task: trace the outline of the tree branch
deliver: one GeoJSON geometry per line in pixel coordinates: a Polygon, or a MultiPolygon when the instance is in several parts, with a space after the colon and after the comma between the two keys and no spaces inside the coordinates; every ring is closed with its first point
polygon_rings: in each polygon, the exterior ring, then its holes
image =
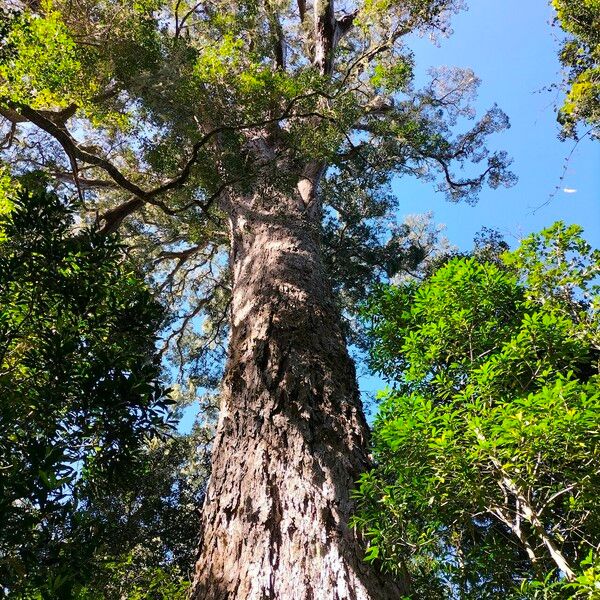
{"type": "MultiPolygon", "coordinates": [[[[261,127],[292,117],[305,118],[316,116],[327,119],[328,117],[313,111],[303,114],[293,114],[293,109],[296,103],[303,99],[320,94],[315,91],[291,99],[281,114],[275,117],[237,125],[225,125],[212,129],[193,144],[191,153],[178,175],[150,190],[145,190],[129,179],[110,161],[86,150],[78,144],[64,125],[58,125],[41,112],[22,104],[4,100],[6,107],[0,107],[0,113],[13,122],[19,123],[29,121],[53,137],[62,147],[71,163],[76,184],[77,160],[104,170],[120,188],[132,194],[135,197],[104,213],[100,218],[105,223],[100,232],[106,234],[114,232],[126,217],[139,209],[147,203],[158,206],[170,215],[180,212],[169,208],[156,197],[185,184],[189,177],[193,166],[197,160],[201,149],[215,136],[226,131],[239,131],[261,127]]],[[[208,198],[206,202],[200,205],[205,212],[230,182],[221,185],[215,194],[208,198]]]]}
{"type": "Polygon", "coordinates": [[[297,0],[297,4],[301,23],[304,23],[306,14],[306,0],[297,0]]]}

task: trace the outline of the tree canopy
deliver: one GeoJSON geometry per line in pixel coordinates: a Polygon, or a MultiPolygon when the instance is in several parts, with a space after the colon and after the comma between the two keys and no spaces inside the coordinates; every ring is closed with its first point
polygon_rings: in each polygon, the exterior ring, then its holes
{"type": "Polygon", "coordinates": [[[420,90],[413,85],[413,57],[405,39],[416,31],[442,36],[449,33],[449,15],[462,7],[453,0],[345,3],[335,11],[332,2],[113,2],[82,0],[74,2],[15,3],[3,12],[4,41],[0,50],[0,112],[6,125],[3,158],[15,172],[31,166],[44,168],[57,185],[80,190],[87,218],[97,218],[107,232],[122,225],[161,287],[174,314],[180,317],[165,352],[213,385],[218,380],[225,337],[230,279],[225,252],[229,244],[226,217],[228,201],[260,190],[264,197],[289,192],[299,180],[324,172],[321,189],[324,223],[323,250],[346,308],[381,276],[414,266],[420,247],[412,248],[406,228],[392,225],[397,199],[389,192],[392,177],[408,174],[431,180],[452,200],[473,200],[483,185],[510,185],[514,180],[505,154],[486,149],[487,136],[508,127],[508,118],[494,106],[462,134],[454,131],[475,117],[470,102],[479,82],[472,71],[448,68],[432,72],[430,83],[420,90]]]}
{"type": "Polygon", "coordinates": [[[475,257],[453,258],[423,282],[381,289],[366,305],[365,316],[371,324],[373,366],[394,381],[394,388],[385,393],[373,436],[377,467],[363,477],[358,495],[361,508],[355,521],[370,537],[369,559],[382,561],[387,568],[411,573],[416,598],[443,598],[552,597],[592,597],[597,586],[599,519],[597,492],[599,484],[600,415],[599,374],[600,342],[598,326],[600,254],[581,238],[581,228],[560,223],[524,240],[519,248],[492,262],[475,257]]]}
{"type": "Polygon", "coordinates": [[[557,12],[557,20],[568,36],[561,49],[560,60],[566,70],[565,82],[567,89],[567,95],[558,116],[563,128],[563,135],[577,137],[578,126],[587,127],[593,137],[599,136],[600,115],[600,3],[596,0],[553,0],[552,4],[557,12]]]}

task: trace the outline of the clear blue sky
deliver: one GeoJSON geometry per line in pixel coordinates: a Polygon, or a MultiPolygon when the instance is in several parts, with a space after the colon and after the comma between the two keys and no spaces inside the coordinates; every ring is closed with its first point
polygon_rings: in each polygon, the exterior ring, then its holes
{"type": "Polygon", "coordinates": [[[507,242],[514,246],[520,237],[549,225],[559,219],[584,226],[586,238],[596,247],[600,247],[600,141],[582,140],[574,150],[561,181],[567,158],[573,149],[574,141],[562,142],[556,138],[559,130],[555,115],[555,106],[563,99],[560,90],[544,91],[548,86],[561,80],[560,67],[557,56],[561,32],[558,27],[552,27],[553,10],[545,0],[470,0],[469,10],[456,15],[452,21],[454,34],[436,46],[423,37],[412,44],[419,78],[431,67],[444,65],[472,68],[481,80],[476,106],[480,115],[495,103],[508,114],[512,128],[491,137],[491,147],[507,150],[514,160],[512,168],[519,178],[517,185],[510,189],[484,190],[476,206],[448,203],[442,194],[433,193],[431,184],[401,179],[393,188],[401,200],[401,214],[433,210],[435,222],[447,224],[446,234],[452,244],[470,250],[474,234],[484,226],[498,229],[505,234],[507,242]],[[576,192],[566,193],[565,188],[576,192]]]}

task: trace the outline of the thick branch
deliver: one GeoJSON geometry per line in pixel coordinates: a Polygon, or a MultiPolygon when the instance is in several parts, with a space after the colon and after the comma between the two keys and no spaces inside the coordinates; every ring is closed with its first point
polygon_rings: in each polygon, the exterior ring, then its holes
{"type": "Polygon", "coordinates": [[[11,109],[11,108],[0,106],[0,115],[1,115],[12,123],[17,124],[27,122],[27,119],[16,111],[11,109]]]}
{"type": "MultiPolygon", "coordinates": [[[[126,217],[141,208],[147,203],[157,205],[168,214],[175,214],[180,211],[173,211],[155,197],[185,185],[202,148],[217,134],[227,131],[240,131],[268,125],[290,117],[304,118],[313,116],[326,117],[313,111],[305,114],[293,114],[293,108],[298,101],[316,93],[312,92],[291,99],[280,116],[239,125],[225,125],[212,129],[201,137],[192,147],[192,152],[178,175],[150,190],[145,190],[129,179],[110,161],[82,148],[63,125],[58,125],[41,112],[24,105],[5,101],[8,106],[0,108],[0,113],[16,123],[29,121],[50,135],[60,144],[72,164],[74,176],[77,183],[77,160],[104,170],[120,188],[132,194],[133,198],[103,214],[100,219],[105,223],[101,231],[106,234],[114,232],[126,217]]],[[[201,206],[205,212],[230,182],[224,184],[201,206]]]]}
{"type": "Polygon", "coordinates": [[[315,29],[314,34],[315,39],[314,64],[322,75],[331,74],[332,61],[331,58],[334,37],[335,23],[333,0],[314,0],[314,25],[315,29]]]}
{"type": "Polygon", "coordinates": [[[0,150],[8,149],[12,146],[17,128],[17,124],[11,121],[9,130],[3,139],[0,143],[0,150]]]}
{"type": "Polygon", "coordinates": [[[334,0],[314,0],[315,41],[314,64],[322,75],[330,75],[333,73],[334,61],[334,55],[340,40],[351,28],[355,19],[357,12],[352,13],[344,16],[340,19],[336,19],[335,15],[334,0]]]}
{"type": "Polygon", "coordinates": [[[539,559],[536,554],[534,549],[531,545],[527,536],[521,526],[521,516],[517,509],[514,522],[501,506],[497,506],[490,508],[490,512],[496,516],[506,525],[522,544],[536,572],[539,572],[539,559]]]}
{"type": "Polygon", "coordinates": [[[300,18],[300,21],[303,23],[305,21],[306,9],[306,1],[304,0],[297,0],[297,4],[300,18]]]}
{"type": "MultiPolygon", "coordinates": [[[[571,568],[568,562],[547,533],[536,509],[532,506],[527,497],[520,487],[505,471],[500,461],[495,457],[490,455],[489,459],[496,471],[499,477],[498,481],[502,488],[510,492],[515,498],[517,502],[517,510],[531,525],[535,534],[548,551],[552,560],[569,581],[573,581],[576,577],[575,573],[571,568]]],[[[485,437],[478,431],[476,431],[477,440],[485,441],[485,437]]]]}
{"type": "Polygon", "coordinates": [[[148,199],[144,200],[137,198],[133,198],[107,211],[100,216],[100,220],[104,222],[104,226],[99,231],[104,234],[109,234],[115,232],[125,218],[140,209],[147,202],[151,204],[159,206],[163,211],[170,215],[174,215],[189,209],[193,206],[199,206],[207,216],[211,207],[227,187],[234,184],[237,180],[223,183],[214,193],[202,202],[195,200],[177,210],[173,210],[169,208],[163,203],[154,199],[148,199]]]}
{"type": "Polygon", "coordinates": [[[99,219],[104,222],[104,226],[100,229],[100,233],[107,235],[116,231],[126,217],[140,209],[144,205],[144,201],[139,198],[133,198],[116,207],[105,212],[99,219]]]}
{"type": "Polygon", "coordinates": [[[17,111],[29,121],[48,133],[54,137],[62,147],[67,155],[70,159],[79,160],[98,167],[106,171],[111,178],[122,188],[131,193],[140,199],[145,199],[149,194],[136,184],[125,177],[117,167],[109,161],[103,158],[82,149],[76,142],[71,135],[65,128],[58,125],[41,113],[25,105],[10,103],[9,107],[17,111]]]}

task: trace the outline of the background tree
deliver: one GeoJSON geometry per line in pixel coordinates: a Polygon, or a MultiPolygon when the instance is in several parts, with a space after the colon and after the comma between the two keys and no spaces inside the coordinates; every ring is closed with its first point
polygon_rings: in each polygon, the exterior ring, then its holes
{"type": "Polygon", "coordinates": [[[405,261],[397,259],[403,230],[379,233],[396,204],[388,189],[392,176],[410,174],[434,180],[451,200],[473,200],[482,186],[512,183],[505,155],[486,150],[485,137],[508,126],[507,117],[494,106],[464,134],[453,133],[455,123],[475,117],[468,103],[478,82],[472,72],[450,69],[433,72],[430,84],[420,91],[412,87],[412,56],[404,41],[410,32],[448,33],[448,16],[460,6],[453,0],[343,2],[336,8],[333,1],[293,2],[192,2],[54,1],[6,12],[0,62],[0,113],[5,118],[4,158],[16,172],[25,165],[43,167],[58,183],[76,187],[91,218],[98,218],[105,233],[121,226],[178,319],[167,333],[164,350],[201,383],[212,385],[219,378],[226,332],[230,337],[210,484],[204,505],[201,550],[194,590],[196,598],[332,597],[389,598],[398,590],[362,563],[361,543],[347,525],[352,504],[348,492],[367,463],[367,430],[339,316],[339,300],[347,286],[369,287],[381,272],[394,275],[405,261]],[[332,271],[326,244],[344,239],[365,241],[342,255],[332,271]],[[357,278],[356,265],[379,265],[357,278]],[[327,277],[336,275],[334,295],[327,277]],[[206,359],[216,349],[214,363],[206,359]]]}
{"type": "Polygon", "coordinates": [[[596,0],[553,0],[552,4],[557,12],[557,20],[560,26],[568,35],[560,53],[560,60],[566,70],[565,82],[567,89],[567,94],[559,115],[559,121],[563,127],[563,135],[576,138],[579,124],[588,127],[592,137],[599,137],[600,115],[600,3],[596,0]]]}
{"type": "Polygon", "coordinates": [[[97,481],[84,481],[79,495],[85,498],[85,510],[101,531],[92,560],[93,568],[88,578],[74,596],[79,600],[130,600],[141,599],[168,600],[187,597],[197,548],[199,509],[203,499],[209,467],[209,446],[212,428],[198,421],[189,434],[174,434],[165,439],[155,437],[148,441],[134,462],[121,472],[119,478],[109,484],[98,485],[97,481]]]}
{"type": "Polygon", "coordinates": [[[73,235],[73,208],[45,190],[43,181],[3,197],[12,209],[2,216],[3,239],[0,243],[0,521],[0,578],[3,592],[19,598],[44,590],[44,597],[67,597],[94,569],[93,555],[103,535],[101,521],[90,507],[89,487],[101,489],[119,479],[120,472],[136,466],[135,458],[147,436],[166,428],[168,401],[158,380],[159,368],[154,347],[157,331],[165,314],[144,283],[123,260],[123,250],[115,240],[85,228],[73,235]]]}
{"type": "Polygon", "coordinates": [[[355,521],[370,537],[369,559],[382,561],[390,570],[410,572],[415,598],[469,598],[528,597],[595,597],[600,519],[596,498],[600,477],[597,458],[600,451],[599,337],[598,327],[600,256],[580,237],[581,227],[558,224],[526,239],[515,252],[504,254],[499,264],[471,258],[453,258],[423,282],[381,289],[371,300],[365,314],[372,324],[374,367],[395,381],[395,388],[386,393],[373,438],[378,467],[363,476],[359,493],[360,511],[355,521]]]}

